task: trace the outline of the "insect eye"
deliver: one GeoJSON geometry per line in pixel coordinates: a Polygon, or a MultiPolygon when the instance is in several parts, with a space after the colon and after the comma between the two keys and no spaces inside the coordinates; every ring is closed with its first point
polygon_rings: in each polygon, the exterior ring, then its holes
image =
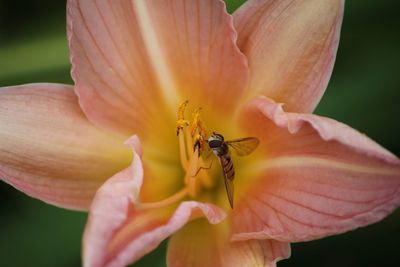
{"type": "Polygon", "coordinates": [[[208,142],[208,143],[211,149],[212,148],[216,148],[221,146],[222,145],[222,141],[220,140],[212,140],[208,142]]]}

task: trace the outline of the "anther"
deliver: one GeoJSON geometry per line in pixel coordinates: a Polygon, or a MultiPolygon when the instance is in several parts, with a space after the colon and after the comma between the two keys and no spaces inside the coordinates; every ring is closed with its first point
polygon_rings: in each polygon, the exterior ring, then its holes
{"type": "Polygon", "coordinates": [[[185,111],[188,104],[188,100],[187,100],[180,104],[180,105],[178,109],[178,118],[176,123],[176,127],[177,135],[178,136],[180,131],[186,126],[189,126],[189,122],[184,118],[185,111]]]}
{"type": "Polygon", "coordinates": [[[200,114],[201,114],[202,108],[200,107],[193,113],[192,120],[190,126],[191,132],[191,136],[194,137],[196,133],[197,132],[205,138],[208,138],[208,135],[207,130],[203,121],[200,114]]]}
{"type": "Polygon", "coordinates": [[[180,157],[182,166],[185,172],[184,183],[189,197],[194,198],[198,195],[199,191],[202,187],[211,188],[212,184],[211,178],[207,172],[199,172],[202,170],[207,170],[211,168],[211,163],[209,167],[204,164],[202,155],[207,147],[206,144],[208,136],[206,128],[201,116],[201,108],[196,109],[193,113],[190,122],[185,119],[185,112],[189,101],[185,101],[178,107],[176,127],[177,133],[179,140],[180,157]]]}

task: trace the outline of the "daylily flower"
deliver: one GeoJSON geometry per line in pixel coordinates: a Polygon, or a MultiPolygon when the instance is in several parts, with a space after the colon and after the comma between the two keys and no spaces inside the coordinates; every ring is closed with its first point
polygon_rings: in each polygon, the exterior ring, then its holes
{"type": "Polygon", "coordinates": [[[345,1],[249,0],[231,16],[226,11],[224,2],[217,0],[136,0],[132,1],[70,0],[68,4],[68,37],[75,85],[33,84],[2,88],[0,92],[0,174],[3,180],[31,196],[61,207],[89,211],[83,242],[83,262],[86,267],[113,266],[126,266],[156,248],[163,240],[172,235],[168,245],[167,266],[275,266],[276,261],[290,257],[290,243],[312,240],[344,232],[379,221],[400,205],[400,160],[364,135],[337,121],[311,114],[326,88],[333,66],[338,43],[345,1]],[[259,147],[248,157],[232,156],[236,173],[233,210],[226,195],[221,166],[209,163],[211,159],[207,154],[207,139],[212,131],[223,134],[226,139],[257,137],[260,142],[259,147]]]}

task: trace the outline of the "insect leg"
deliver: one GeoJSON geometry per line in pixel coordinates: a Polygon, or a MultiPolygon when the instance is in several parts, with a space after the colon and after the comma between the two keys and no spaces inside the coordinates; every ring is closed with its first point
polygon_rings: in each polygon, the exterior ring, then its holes
{"type": "Polygon", "coordinates": [[[206,170],[211,169],[213,162],[213,160],[211,160],[210,165],[207,167],[200,166],[197,170],[196,173],[191,177],[196,177],[201,170],[206,170]]]}
{"type": "Polygon", "coordinates": [[[207,149],[204,158],[205,156],[206,161],[207,160],[209,159],[212,154],[213,156],[213,151],[211,149],[207,149]]]}

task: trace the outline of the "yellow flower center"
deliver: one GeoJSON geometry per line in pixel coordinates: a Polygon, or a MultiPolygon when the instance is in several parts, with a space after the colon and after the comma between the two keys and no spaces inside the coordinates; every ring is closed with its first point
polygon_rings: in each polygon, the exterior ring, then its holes
{"type": "Polygon", "coordinates": [[[188,101],[183,102],[178,109],[177,129],[177,133],[179,140],[179,147],[181,163],[183,169],[185,173],[184,182],[189,195],[193,198],[197,197],[198,190],[202,188],[202,187],[209,188],[213,186],[213,181],[207,171],[200,172],[211,168],[211,166],[206,167],[204,160],[202,156],[208,150],[207,157],[211,154],[207,144],[208,132],[200,114],[201,112],[201,108],[194,111],[191,122],[187,121],[184,116],[188,101]]]}
{"type": "MultiPolygon", "coordinates": [[[[179,159],[184,178],[182,182],[183,188],[163,200],[156,202],[150,202],[140,204],[142,208],[158,208],[165,207],[178,202],[184,198],[196,199],[202,202],[210,202],[225,206],[227,202],[233,210],[234,204],[234,183],[235,173],[234,164],[230,153],[231,149],[238,156],[246,156],[253,152],[259,144],[259,140],[255,137],[248,137],[230,140],[226,140],[222,135],[214,132],[210,134],[201,116],[201,107],[194,111],[189,121],[185,117],[185,112],[188,105],[188,101],[184,101],[178,108],[176,124],[176,130],[179,146],[179,159]],[[229,200],[225,202],[220,201],[222,190],[224,191],[224,200],[229,200]],[[213,161],[218,161],[219,164],[214,164],[215,168],[211,168],[213,161]],[[221,174],[223,179],[215,179],[221,174]]],[[[238,167],[240,175],[243,177],[249,175],[249,168],[246,168],[249,162],[243,162],[241,159],[242,164],[238,167]]],[[[245,189],[241,183],[240,188],[245,189]]]]}
{"type": "Polygon", "coordinates": [[[179,106],[178,111],[176,125],[176,131],[179,142],[179,151],[181,166],[185,173],[184,180],[184,188],[167,198],[161,201],[148,203],[141,203],[140,208],[159,208],[168,206],[188,196],[192,198],[196,198],[202,189],[210,189],[215,186],[214,181],[210,175],[209,169],[211,169],[212,163],[212,152],[208,146],[207,142],[209,135],[204,122],[201,117],[201,107],[194,111],[190,121],[185,119],[185,112],[189,101],[185,101],[179,106]]]}
{"type": "MultiPolygon", "coordinates": [[[[230,148],[234,151],[237,156],[246,156],[253,152],[259,144],[259,140],[255,137],[248,137],[231,140],[226,141],[222,135],[214,132],[210,134],[201,116],[201,107],[194,111],[189,121],[185,117],[185,112],[188,105],[188,101],[184,101],[178,108],[176,124],[176,130],[179,146],[179,157],[182,169],[184,173],[183,185],[183,189],[160,201],[140,204],[140,208],[162,208],[178,202],[184,198],[196,199],[200,201],[215,202],[223,206],[228,203],[232,209],[234,205],[234,183],[235,171],[230,153],[230,148]],[[219,200],[222,188],[219,184],[224,184],[224,192],[229,202],[222,203],[219,200]],[[216,158],[213,154],[217,155],[219,168],[212,168],[212,163],[216,158]],[[223,175],[223,179],[215,179],[217,175],[216,172],[223,175]]],[[[249,168],[240,168],[241,176],[248,176],[249,172],[249,168]]],[[[240,164],[240,167],[245,167],[249,164],[240,164]]]]}

